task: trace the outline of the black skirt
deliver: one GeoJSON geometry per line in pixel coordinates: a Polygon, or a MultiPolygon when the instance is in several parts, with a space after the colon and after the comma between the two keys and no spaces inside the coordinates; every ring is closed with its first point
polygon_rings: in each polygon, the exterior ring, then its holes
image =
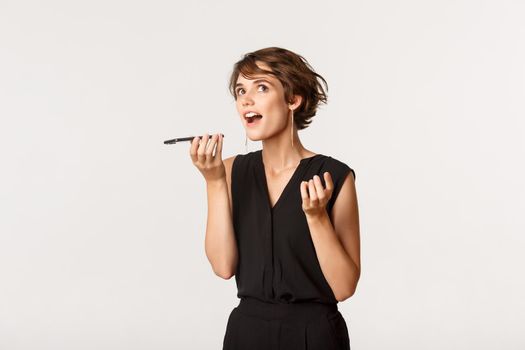
{"type": "Polygon", "coordinates": [[[350,344],[348,330],[346,323],[336,304],[329,304],[316,302],[284,303],[272,303],[264,302],[254,298],[242,298],[238,306],[233,309],[229,316],[223,341],[223,350],[350,350],[350,344]]]}

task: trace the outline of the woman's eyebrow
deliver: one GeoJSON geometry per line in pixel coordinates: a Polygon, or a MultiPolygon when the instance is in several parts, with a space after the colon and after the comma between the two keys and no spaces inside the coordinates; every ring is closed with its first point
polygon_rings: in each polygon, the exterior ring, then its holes
{"type": "MultiPolygon", "coordinates": [[[[273,86],[275,85],[266,79],[262,78],[260,79],[254,80],[253,82],[254,84],[260,82],[266,82],[271,85],[273,86]]],[[[244,85],[241,83],[237,83],[235,86],[235,87],[242,86],[244,85]]]]}

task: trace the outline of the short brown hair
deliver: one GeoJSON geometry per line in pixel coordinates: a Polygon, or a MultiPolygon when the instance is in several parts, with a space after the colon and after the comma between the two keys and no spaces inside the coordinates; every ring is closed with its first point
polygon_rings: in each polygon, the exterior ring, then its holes
{"type": "Polygon", "coordinates": [[[229,89],[235,100],[237,100],[237,95],[235,89],[237,79],[240,73],[248,79],[257,74],[268,74],[277,78],[283,86],[284,90],[284,97],[286,101],[291,103],[293,95],[298,95],[302,96],[302,100],[301,104],[294,112],[294,120],[298,130],[305,129],[311,123],[311,119],[316,113],[319,103],[327,104],[327,95],[320,82],[322,80],[328,92],[328,85],[325,79],[314,71],[308,62],[302,56],[283,48],[277,47],[269,47],[245,54],[242,59],[235,63],[230,79],[229,85],[229,89]],[[256,61],[261,61],[265,63],[270,67],[271,71],[265,70],[258,67],[256,61]]]}

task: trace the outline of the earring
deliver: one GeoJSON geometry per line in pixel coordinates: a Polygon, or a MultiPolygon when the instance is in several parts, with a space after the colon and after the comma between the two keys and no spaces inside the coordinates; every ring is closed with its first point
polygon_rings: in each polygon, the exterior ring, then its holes
{"type": "Polygon", "coordinates": [[[294,122],[293,113],[293,108],[291,111],[291,138],[292,150],[294,146],[294,145],[293,138],[294,140],[293,135],[293,126],[294,122]]]}

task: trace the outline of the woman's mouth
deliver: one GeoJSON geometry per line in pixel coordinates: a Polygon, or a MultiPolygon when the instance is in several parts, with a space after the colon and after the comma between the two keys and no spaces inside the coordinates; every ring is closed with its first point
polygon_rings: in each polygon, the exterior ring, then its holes
{"type": "Polygon", "coordinates": [[[254,112],[250,112],[244,115],[247,125],[248,126],[254,126],[258,124],[259,124],[260,119],[262,119],[262,115],[258,114],[254,112]]]}

